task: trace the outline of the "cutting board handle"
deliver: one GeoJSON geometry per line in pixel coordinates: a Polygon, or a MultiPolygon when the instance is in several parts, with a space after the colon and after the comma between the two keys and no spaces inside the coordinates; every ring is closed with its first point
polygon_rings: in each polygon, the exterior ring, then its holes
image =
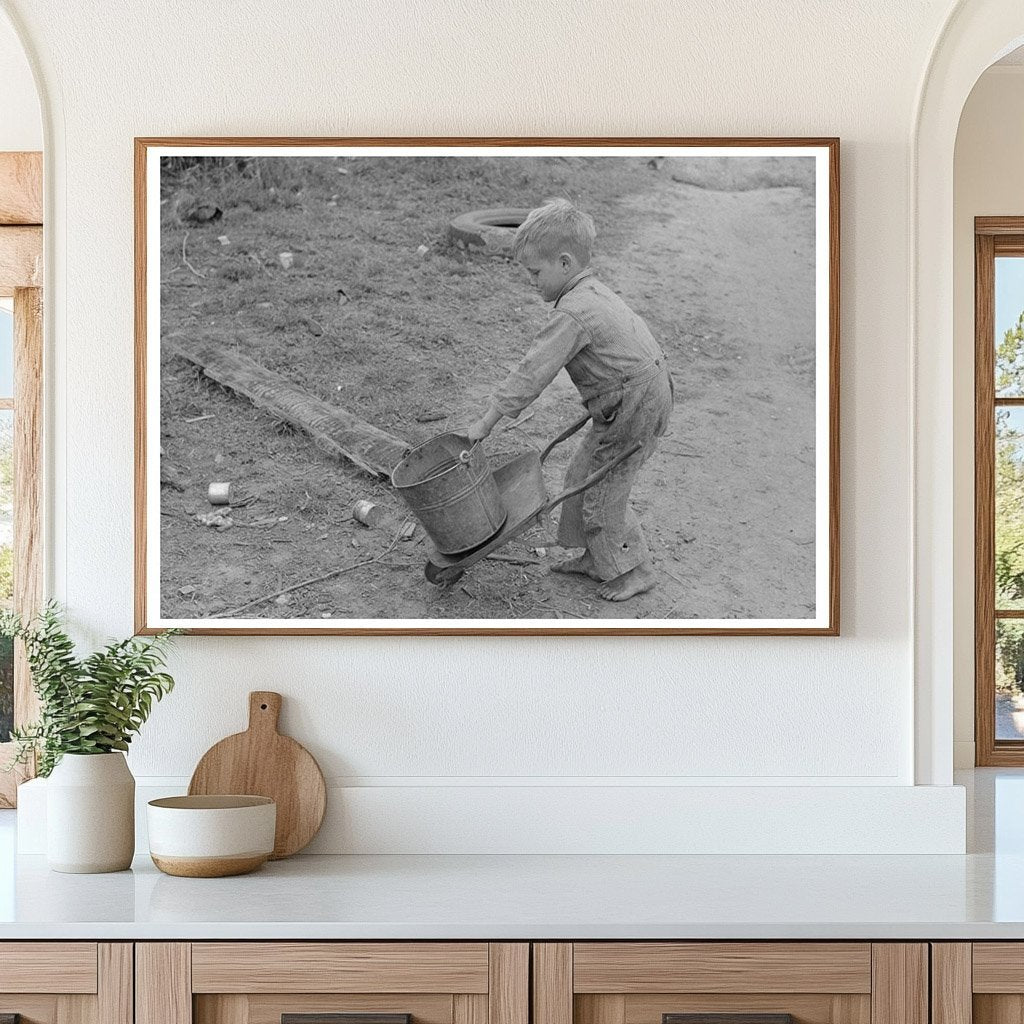
{"type": "Polygon", "coordinates": [[[279,717],[282,705],[282,694],[270,691],[251,691],[249,697],[249,724],[248,728],[250,732],[277,732],[279,717]]]}

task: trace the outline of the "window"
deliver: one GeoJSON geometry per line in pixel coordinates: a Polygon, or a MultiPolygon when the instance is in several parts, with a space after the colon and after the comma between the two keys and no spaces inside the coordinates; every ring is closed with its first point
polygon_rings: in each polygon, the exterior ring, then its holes
{"type": "Polygon", "coordinates": [[[976,486],[976,760],[979,765],[1024,765],[1024,218],[985,218],[976,218],[976,434],[975,438],[976,486]]]}
{"type": "MultiPolygon", "coordinates": [[[[40,607],[42,591],[41,472],[42,294],[42,162],[40,153],[0,153],[0,606],[13,607],[24,617],[32,617],[40,607]]],[[[15,751],[8,741],[11,727],[35,719],[37,708],[22,650],[0,640],[0,766],[6,766],[15,751]]],[[[0,772],[0,807],[14,805],[17,783],[25,773],[0,772]]]]}

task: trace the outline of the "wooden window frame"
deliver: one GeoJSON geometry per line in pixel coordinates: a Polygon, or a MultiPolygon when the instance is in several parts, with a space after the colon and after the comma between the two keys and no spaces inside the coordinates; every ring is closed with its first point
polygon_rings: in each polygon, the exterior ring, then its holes
{"type": "MultiPolygon", "coordinates": [[[[14,299],[14,400],[0,405],[14,408],[14,608],[23,618],[33,616],[41,607],[43,587],[42,518],[42,444],[43,304],[42,153],[0,153],[0,297],[14,299]]],[[[14,720],[16,727],[36,719],[39,705],[33,691],[24,652],[19,644],[15,652],[14,681],[14,720]]],[[[11,773],[0,770],[0,807],[15,807],[17,785],[34,774],[34,766],[28,764],[11,773]]],[[[0,769],[6,766],[14,756],[14,743],[0,743],[0,769]]]]}

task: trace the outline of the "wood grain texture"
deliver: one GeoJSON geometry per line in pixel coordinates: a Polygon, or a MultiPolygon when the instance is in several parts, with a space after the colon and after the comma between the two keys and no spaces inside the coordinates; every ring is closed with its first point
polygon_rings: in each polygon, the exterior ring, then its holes
{"type": "Polygon", "coordinates": [[[871,1018],[872,1024],[929,1024],[929,950],[925,943],[875,943],[871,945],[872,961],[872,997],[871,1018]]]}
{"type": "Polygon", "coordinates": [[[976,994],[973,999],[973,1024],[1024,1024],[1024,996],[1011,994],[976,994]]]}
{"type": "Polygon", "coordinates": [[[0,1021],[4,1018],[20,1018],[20,1024],[56,1024],[58,1013],[57,1002],[61,997],[54,994],[10,994],[0,993],[0,1021]]]}
{"type": "Polygon", "coordinates": [[[594,993],[695,992],[771,993],[776,992],[862,993],[871,992],[871,951],[868,943],[795,943],[773,942],[743,943],[576,943],[574,947],[574,991],[594,993]]]}
{"type": "Polygon", "coordinates": [[[931,943],[931,1024],[972,1024],[972,943],[931,943]]]}
{"type": "Polygon", "coordinates": [[[281,694],[266,691],[256,691],[249,694],[249,722],[247,730],[222,739],[200,759],[191,779],[188,791],[190,795],[227,794],[258,795],[273,798],[276,804],[276,824],[273,860],[289,856],[301,850],[314,838],[322,823],[326,808],[326,786],[321,770],[312,755],[296,741],[279,733],[278,725],[282,702],[281,694]]]}
{"type": "MultiPolygon", "coordinates": [[[[200,1007],[220,1001],[243,1000],[246,1007],[246,1015],[240,1019],[218,1020],[205,1014],[203,1021],[197,1019],[196,1024],[281,1024],[282,1015],[299,1014],[326,1014],[337,1013],[371,1014],[383,1012],[412,1015],[414,1024],[453,1024],[453,998],[450,994],[366,993],[340,994],[318,994],[292,994],[212,995],[196,996],[197,1015],[200,1007]]],[[[486,1001],[486,995],[455,997],[486,1001]]],[[[488,1024],[485,1018],[477,1024],[488,1024]]]]}
{"type": "Polygon", "coordinates": [[[1024,993],[1024,943],[1014,942],[979,942],[973,944],[972,967],[972,988],[974,993],[1007,993],[1020,994],[1024,993]]]}
{"type": "MultiPolygon", "coordinates": [[[[23,620],[31,619],[41,610],[43,598],[43,546],[42,523],[43,489],[42,447],[43,393],[43,315],[42,292],[36,288],[18,288],[14,295],[14,398],[16,409],[14,420],[14,576],[13,595],[14,607],[23,620]]],[[[33,687],[23,643],[18,640],[15,650],[15,725],[24,725],[37,719],[39,714],[39,701],[33,687]]]]}
{"type": "Polygon", "coordinates": [[[377,992],[400,993],[486,993],[488,989],[488,952],[486,943],[417,942],[399,943],[242,943],[223,942],[192,944],[192,986],[195,993],[359,993],[377,992]]]}
{"type": "Polygon", "coordinates": [[[994,507],[995,432],[994,427],[994,264],[992,236],[977,235],[975,241],[975,725],[976,765],[990,765],[995,751],[995,728],[994,507]]]}
{"type": "MultiPolygon", "coordinates": [[[[251,1014],[248,995],[242,994],[194,996],[193,1000],[193,1024],[248,1024],[251,1014]]],[[[279,1005],[273,1017],[273,1024],[280,1024],[281,1008],[279,1005]]]]}
{"type": "Polygon", "coordinates": [[[980,235],[998,236],[1003,235],[1024,235],[1024,219],[1018,216],[977,216],[975,220],[975,234],[980,235]]]}
{"type": "Polygon", "coordinates": [[[0,960],[0,993],[38,993],[95,994],[97,990],[97,944],[93,942],[3,942],[0,960]]]}
{"type": "Polygon", "coordinates": [[[610,994],[605,995],[577,994],[573,999],[575,1019],[575,1024],[625,1024],[625,996],[610,994]]]}
{"type": "Polygon", "coordinates": [[[530,1024],[530,959],[528,943],[489,943],[489,983],[488,990],[489,1008],[488,1012],[489,1024],[530,1024]]]}
{"type": "Polygon", "coordinates": [[[41,152],[0,152],[0,225],[41,225],[43,221],[43,160],[41,152]]]}
{"type": "Polygon", "coordinates": [[[59,995],[56,1001],[56,1024],[98,1024],[97,1015],[97,1000],[95,996],[72,995],[59,995]]]}
{"type": "Polygon", "coordinates": [[[796,1024],[792,1013],[750,1012],[666,1012],[662,1017],[662,1024],[796,1024]]]}
{"type": "Polygon", "coordinates": [[[191,947],[189,943],[173,942],[142,942],[135,945],[135,1024],[192,1024],[191,947]]]}
{"type": "Polygon", "coordinates": [[[408,1013],[380,1012],[340,1012],[298,1013],[293,1012],[281,1014],[280,1024],[412,1024],[412,1015],[408,1013]]]}
{"type": "MultiPolygon", "coordinates": [[[[484,994],[471,994],[457,993],[452,996],[452,1018],[453,1024],[488,1024],[488,996],[484,994]]],[[[417,1013],[417,1024],[420,1016],[417,1013]]]]}
{"type": "MultiPolygon", "coordinates": [[[[147,346],[147,261],[146,148],[136,140],[134,151],[134,365],[134,562],[135,572],[134,613],[136,634],[160,632],[158,628],[150,627],[148,621],[147,590],[146,454],[147,450],[146,391],[148,355],[147,346]]],[[[158,337],[153,340],[158,359],[158,337]]],[[[155,617],[160,612],[156,607],[152,612],[155,617]]]]}
{"type": "Polygon", "coordinates": [[[625,996],[625,1024],[662,1024],[663,1015],[684,1012],[710,1015],[729,1014],[791,1014],[799,1024],[870,1024],[870,994],[843,995],[795,993],[721,994],[693,993],[660,993],[625,996]]]}
{"type": "Polygon", "coordinates": [[[833,137],[738,138],[646,137],[622,138],[588,137],[367,137],[233,137],[136,137],[135,141],[135,480],[135,605],[136,633],[150,636],[160,629],[151,623],[158,611],[147,607],[145,478],[146,474],[146,370],[149,344],[156,353],[159,339],[146,339],[146,153],[150,147],[183,146],[198,148],[218,146],[272,147],[333,146],[411,147],[444,145],[453,147],[576,146],[628,147],[633,146],[747,147],[815,147],[829,151],[828,198],[829,220],[828,257],[829,304],[828,337],[828,499],[829,585],[827,625],[818,627],[726,628],[663,627],[638,625],[572,628],[564,624],[529,629],[495,628],[487,625],[452,628],[442,622],[421,627],[399,628],[388,626],[354,628],[316,625],[305,619],[293,627],[217,626],[215,620],[189,632],[205,635],[347,635],[370,636],[416,635],[429,636],[468,635],[510,636],[523,635],[578,636],[728,635],[733,636],[794,635],[838,636],[840,629],[840,454],[839,442],[840,298],[840,139],[833,137]]]}
{"type": "Polygon", "coordinates": [[[532,948],[533,964],[532,989],[533,1007],[532,1024],[573,1024],[573,948],[571,943],[534,943],[532,948]]]}
{"type": "Polygon", "coordinates": [[[43,229],[39,227],[11,226],[0,226],[0,297],[12,297],[17,288],[41,288],[43,283],[43,229]]]}
{"type": "Polygon", "coordinates": [[[134,951],[132,942],[100,943],[97,948],[98,968],[98,984],[96,1016],[99,1024],[134,1024],[134,951]]]}

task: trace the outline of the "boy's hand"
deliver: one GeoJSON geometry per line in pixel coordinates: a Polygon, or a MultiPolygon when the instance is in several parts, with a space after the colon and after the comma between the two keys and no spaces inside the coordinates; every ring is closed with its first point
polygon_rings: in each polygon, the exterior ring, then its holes
{"type": "Polygon", "coordinates": [[[478,441],[487,437],[502,417],[502,413],[492,406],[478,420],[474,421],[466,428],[465,434],[471,441],[478,441]]]}
{"type": "Polygon", "coordinates": [[[482,418],[470,424],[466,429],[465,434],[470,440],[475,441],[481,440],[489,436],[493,428],[492,424],[488,423],[486,418],[482,418]]]}

